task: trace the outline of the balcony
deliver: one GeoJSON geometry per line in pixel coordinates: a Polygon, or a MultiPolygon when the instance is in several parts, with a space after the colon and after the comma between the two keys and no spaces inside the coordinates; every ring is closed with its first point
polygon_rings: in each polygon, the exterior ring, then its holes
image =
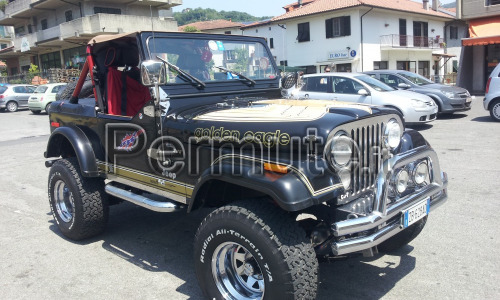
{"type": "Polygon", "coordinates": [[[31,10],[31,4],[36,2],[40,0],[16,0],[11,2],[10,2],[6,5],[3,17],[0,17],[0,20],[3,21],[4,19],[8,19],[14,17],[18,17],[22,18],[29,17],[37,13],[31,10]]]}
{"type": "Polygon", "coordinates": [[[408,49],[406,48],[423,49],[435,49],[444,48],[445,44],[443,39],[439,37],[409,36],[411,35],[399,35],[394,34],[390,35],[385,35],[381,36],[380,45],[382,50],[390,50],[400,48],[408,49]]]}

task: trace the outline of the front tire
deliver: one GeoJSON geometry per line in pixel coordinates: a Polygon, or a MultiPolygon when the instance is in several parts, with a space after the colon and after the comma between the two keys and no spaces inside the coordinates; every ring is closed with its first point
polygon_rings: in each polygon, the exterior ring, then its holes
{"type": "Polygon", "coordinates": [[[207,299],[314,299],[316,295],[318,278],[318,263],[314,249],[307,239],[304,230],[285,213],[264,200],[254,200],[254,202],[243,202],[218,208],[203,220],[195,236],[194,253],[196,273],[201,288],[207,299]]]}
{"type": "Polygon", "coordinates": [[[497,100],[491,105],[490,110],[490,115],[495,121],[500,122],[500,100],[497,100]]]}
{"type": "Polygon", "coordinates": [[[392,252],[408,244],[420,234],[425,226],[427,220],[427,216],[414,224],[385,241],[378,246],[378,250],[381,252],[392,252]]]}
{"type": "Polygon", "coordinates": [[[16,112],[18,109],[18,105],[15,101],[11,101],[7,103],[6,108],[9,112],[16,112]]]}
{"type": "Polygon", "coordinates": [[[66,159],[61,159],[55,162],[50,170],[48,184],[48,192],[51,210],[55,221],[62,233],[67,237],[74,240],[79,240],[95,236],[104,231],[108,219],[109,211],[106,195],[104,191],[104,180],[96,178],[87,178],[82,176],[77,159],[73,157],[66,159]]]}

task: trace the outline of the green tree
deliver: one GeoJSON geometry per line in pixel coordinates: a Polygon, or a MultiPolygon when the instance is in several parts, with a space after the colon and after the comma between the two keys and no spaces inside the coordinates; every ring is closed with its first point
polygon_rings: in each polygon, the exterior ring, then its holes
{"type": "Polygon", "coordinates": [[[183,31],[186,32],[200,32],[200,30],[198,30],[195,26],[191,26],[187,25],[189,26],[184,27],[183,31]]]}

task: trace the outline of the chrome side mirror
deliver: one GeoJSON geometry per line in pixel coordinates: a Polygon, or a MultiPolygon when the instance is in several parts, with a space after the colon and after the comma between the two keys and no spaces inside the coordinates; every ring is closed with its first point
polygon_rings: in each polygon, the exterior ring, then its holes
{"type": "Polygon", "coordinates": [[[399,83],[397,87],[402,89],[406,89],[410,87],[408,84],[404,83],[399,83]]]}
{"type": "Polygon", "coordinates": [[[151,87],[157,85],[163,85],[167,83],[167,74],[165,65],[163,62],[151,60],[147,60],[140,63],[141,81],[144,86],[151,87]]]}
{"type": "Polygon", "coordinates": [[[358,95],[365,96],[367,96],[371,94],[365,89],[361,89],[359,90],[358,91],[358,95]]]}

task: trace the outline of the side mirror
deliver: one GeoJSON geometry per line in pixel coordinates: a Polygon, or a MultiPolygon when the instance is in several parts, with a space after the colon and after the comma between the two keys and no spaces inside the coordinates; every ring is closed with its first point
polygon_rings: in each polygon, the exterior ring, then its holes
{"type": "Polygon", "coordinates": [[[165,65],[163,62],[151,60],[147,60],[140,63],[141,81],[144,86],[151,87],[156,85],[154,84],[162,85],[167,83],[167,74],[165,65]]]}
{"type": "Polygon", "coordinates": [[[358,91],[358,95],[365,96],[367,96],[371,94],[365,89],[361,89],[359,90],[358,91]]]}
{"type": "Polygon", "coordinates": [[[296,85],[297,83],[298,78],[298,74],[295,72],[288,72],[283,75],[281,79],[281,85],[282,89],[289,89],[296,85]]]}
{"type": "Polygon", "coordinates": [[[399,83],[397,87],[399,88],[406,89],[410,87],[408,84],[404,83],[399,83]]]}

